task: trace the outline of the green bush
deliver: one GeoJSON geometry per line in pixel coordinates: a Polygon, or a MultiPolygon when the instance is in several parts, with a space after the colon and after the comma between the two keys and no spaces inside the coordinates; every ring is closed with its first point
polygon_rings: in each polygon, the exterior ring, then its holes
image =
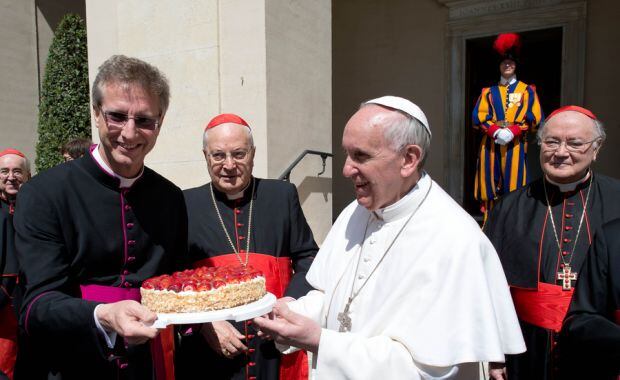
{"type": "Polygon", "coordinates": [[[63,17],[57,28],[50,48],[46,65],[39,108],[38,139],[36,150],[37,156],[35,162],[38,173],[63,161],[59,148],[67,141],[73,138],[80,137],[91,138],[87,46],[87,35],[84,21],[78,15],[68,14],[63,17]]]}

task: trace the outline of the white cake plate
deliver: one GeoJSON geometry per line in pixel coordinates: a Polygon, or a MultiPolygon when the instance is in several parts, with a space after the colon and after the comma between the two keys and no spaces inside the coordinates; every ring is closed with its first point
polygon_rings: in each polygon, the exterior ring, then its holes
{"type": "Polygon", "coordinates": [[[232,308],[226,309],[203,312],[183,313],[158,313],[158,318],[151,327],[162,329],[169,325],[176,324],[193,324],[217,321],[226,320],[243,321],[269,313],[273,308],[276,302],[276,296],[271,293],[267,293],[260,299],[248,304],[232,308]]]}

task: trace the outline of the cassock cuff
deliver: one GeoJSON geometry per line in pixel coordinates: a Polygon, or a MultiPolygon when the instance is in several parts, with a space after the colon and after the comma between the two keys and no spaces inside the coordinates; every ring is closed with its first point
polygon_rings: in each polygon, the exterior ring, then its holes
{"type": "Polygon", "coordinates": [[[93,314],[94,320],[97,328],[100,332],[103,337],[104,337],[106,344],[108,348],[113,349],[115,345],[117,334],[115,331],[109,332],[106,331],[100,323],[97,317],[96,318],[97,309],[102,305],[100,304],[95,307],[93,314]]]}

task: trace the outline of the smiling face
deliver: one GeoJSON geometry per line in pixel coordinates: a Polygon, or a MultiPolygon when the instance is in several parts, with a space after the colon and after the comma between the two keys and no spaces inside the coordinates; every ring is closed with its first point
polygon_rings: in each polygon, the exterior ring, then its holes
{"type": "Polygon", "coordinates": [[[0,197],[6,201],[15,198],[22,184],[26,182],[30,178],[30,174],[28,170],[25,166],[25,159],[19,155],[13,154],[7,154],[0,157],[0,197]]]}
{"type": "Polygon", "coordinates": [[[499,67],[501,75],[503,78],[508,79],[515,75],[516,71],[516,62],[510,59],[505,59],[500,63],[500,67],[499,67]]]}
{"type": "Polygon", "coordinates": [[[421,150],[415,145],[409,145],[401,152],[393,151],[384,135],[384,127],[396,118],[405,118],[400,113],[375,105],[366,105],[353,115],[346,125],[343,135],[342,145],[346,155],[346,159],[343,169],[343,175],[352,180],[355,189],[355,193],[358,203],[370,211],[385,207],[394,203],[410,190],[417,180],[417,174],[416,170],[421,156],[421,150]]]}
{"type": "Polygon", "coordinates": [[[231,123],[223,123],[207,130],[207,140],[204,152],[213,186],[220,191],[233,196],[246,188],[250,181],[252,174],[255,149],[252,145],[248,131],[248,127],[239,124],[231,123]],[[214,154],[219,155],[223,153],[225,156],[224,160],[219,162],[214,159],[214,154]],[[238,158],[240,152],[246,152],[245,156],[241,159],[238,158]]]}
{"type": "Polygon", "coordinates": [[[542,168],[548,178],[555,183],[572,183],[584,178],[588,169],[596,158],[599,148],[597,142],[591,142],[597,137],[593,120],[579,112],[571,111],[565,111],[554,116],[545,124],[541,138],[543,142],[541,146],[540,159],[542,168]],[[578,151],[569,151],[566,147],[566,142],[587,143],[578,151]],[[555,150],[546,148],[545,141],[552,141],[561,142],[559,148],[555,150]]]}
{"type": "Polygon", "coordinates": [[[132,84],[110,83],[102,86],[103,97],[100,107],[95,107],[94,113],[100,139],[99,151],[104,160],[116,174],[128,178],[133,178],[139,174],[144,164],[145,157],[153,148],[157,139],[160,127],[150,130],[142,128],[137,128],[133,117],[144,117],[154,119],[159,119],[159,126],[163,120],[160,110],[158,99],[143,89],[140,85],[132,84]],[[113,112],[126,114],[130,117],[124,126],[119,128],[107,122],[104,112],[113,112]]]}

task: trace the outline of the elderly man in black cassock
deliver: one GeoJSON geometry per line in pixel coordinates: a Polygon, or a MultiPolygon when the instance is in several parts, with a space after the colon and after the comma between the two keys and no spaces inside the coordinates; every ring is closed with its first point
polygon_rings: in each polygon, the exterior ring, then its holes
{"type": "Polygon", "coordinates": [[[602,124],[591,111],[577,106],[565,106],[551,113],[537,135],[541,147],[540,160],[544,176],[526,187],[504,196],[492,211],[484,229],[497,250],[507,277],[527,348],[525,353],[507,357],[506,367],[501,363],[491,363],[491,378],[500,379],[507,373],[509,379],[555,379],[560,369],[559,353],[556,349],[559,333],[573,293],[575,281],[581,276],[583,264],[594,238],[594,232],[604,223],[620,216],[620,181],[594,172],[591,168],[606,137],[602,124]]]}
{"type": "Polygon", "coordinates": [[[620,378],[620,218],[605,224],[597,233],[577,283],[574,296],[562,329],[559,348],[562,355],[562,379],[586,379],[615,380],[620,378]]]}
{"type": "Polygon", "coordinates": [[[9,148],[0,152],[0,267],[1,271],[0,284],[0,380],[3,375],[12,380],[17,352],[17,335],[18,331],[16,313],[19,301],[18,290],[18,264],[14,244],[13,216],[15,209],[17,195],[22,185],[30,179],[30,163],[24,154],[17,149],[9,148]]]}
{"type": "MultiPolygon", "coordinates": [[[[188,211],[189,223],[189,258],[194,266],[249,265],[265,273],[267,290],[279,298],[285,296],[296,298],[306,294],[311,288],[304,278],[318,249],[301,208],[295,186],[283,181],[257,178],[252,175],[255,152],[251,129],[246,121],[234,114],[222,114],[212,119],[205,128],[203,146],[211,183],[184,191],[188,211]]],[[[208,373],[208,379],[308,379],[308,363],[304,352],[281,356],[271,341],[264,341],[258,337],[251,321],[237,322],[220,321],[203,325],[200,334],[184,337],[177,355],[177,368],[178,378],[194,379],[196,373],[208,373]]]]}
{"type": "Polygon", "coordinates": [[[14,220],[18,257],[26,282],[25,300],[21,309],[20,325],[26,335],[27,351],[22,361],[21,350],[15,374],[28,379],[47,378],[48,374],[64,379],[164,379],[173,374],[172,361],[163,359],[164,348],[173,344],[169,329],[160,333],[150,326],[157,316],[139,303],[139,287],[145,279],[175,270],[182,264],[187,247],[187,218],[181,189],[144,165],[145,157],[155,145],[169,102],[169,85],[164,75],[155,67],[143,61],[123,56],[113,56],[102,64],[92,87],[93,115],[101,141],[85,156],[42,172],[22,187],[14,220]]]}

